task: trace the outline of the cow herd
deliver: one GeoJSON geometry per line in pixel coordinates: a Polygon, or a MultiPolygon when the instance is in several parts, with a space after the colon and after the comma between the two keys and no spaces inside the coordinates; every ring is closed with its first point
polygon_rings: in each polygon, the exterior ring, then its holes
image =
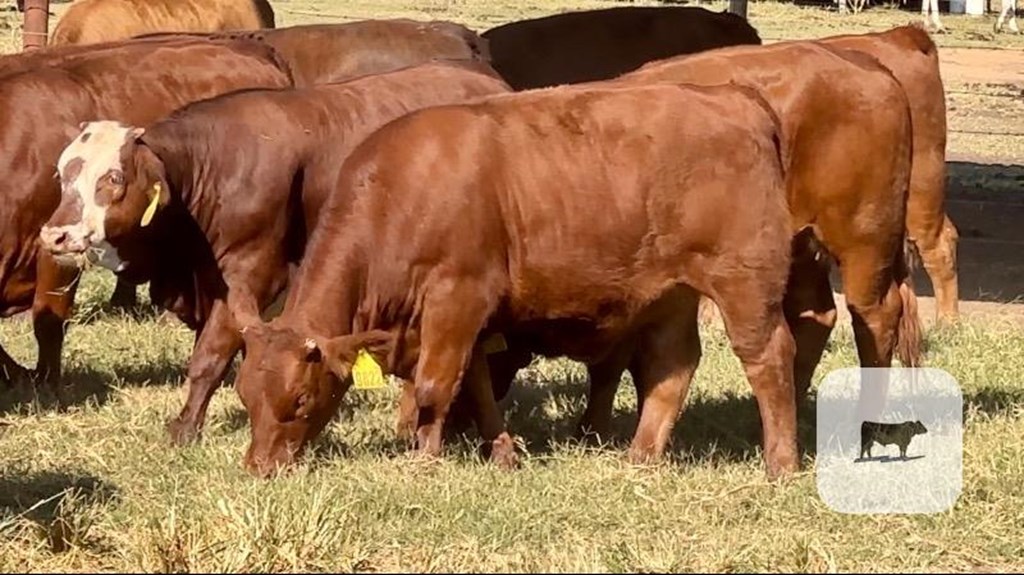
{"type": "Polygon", "coordinates": [[[148,282],[152,301],[173,313],[197,333],[187,372],[188,400],[167,431],[177,445],[199,437],[210,401],[240,350],[244,356],[234,385],[250,417],[251,440],[244,464],[260,476],[292,464],[335,415],[347,389],[381,386],[389,373],[403,383],[396,431],[425,455],[439,455],[446,435],[474,424],[492,461],[510,467],[518,458],[498,404],[533,356],[567,356],[587,365],[590,397],[578,431],[584,437],[607,435],[613,397],[625,369],[637,387],[639,422],[628,454],[633,461],[655,460],[664,452],[701,356],[697,312],[704,297],[716,304],[761,411],[766,471],[773,478],[798,470],[797,414],[837,318],[829,272],[837,264],[862,366],[919,365],[921,337],[909,261],[918,253],[935,288],[939,320],[957,317],[956,230],[944,213],[946,113],[936,47],[922,27],[904,26],[884,32],[764,45],[745,19],[701,8],[627,8],[569,13],[500,26],[480,34],[456,23],[390,20],[228,32],[166,32],[101,43],[62,45],[0,59],[0,316],[31,310],[40,354],[31,372],[0,349],[0,378],[59,381],[63,337],[82,269],[96,263],[117,272],[121,296],[148,282]]]}

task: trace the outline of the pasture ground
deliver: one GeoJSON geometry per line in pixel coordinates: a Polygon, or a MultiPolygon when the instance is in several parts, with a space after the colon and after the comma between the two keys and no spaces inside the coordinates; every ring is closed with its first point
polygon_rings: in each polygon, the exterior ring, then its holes
{"type": "MultiPolygon", "coordinates": [[[[927,330],[927,365],[948,370],[963,388],[965,413],[963,493],[952,511],[928,516],[851,516],[832,513],[816,495],[812,451],[805,454],[803,474],[778,486],[763,480],[757,408],[720,326],[702,329],[704,354],[667,463],[650,467],[628,466],[621,455],[636,422],[633,386],[624,384],[616,402],[615,441],[600,449],[588,449],[567,440],[582,407],[587,377],[579,365],[565,361],[539,361],[521,373],[506,410],[511,428],[522,437],[529,453],[522,470],[506,474],[478,461],[469,442],[450,446],[446,459],[431,464],[409,458],[393,440],[395,391],[352,392],[341,415],[296,472],[272,482],[254,481],[239,466],[248,438],[247,417],[232,389],[224,388],[214,398],[203,442],[181,450],[168,447],[162,423],[181,408],[183,371],[193,335],[178,323],[115,315],[103,309],[113,284],[108,273],[87,273],[65,351],[66,380],[60,397],[19,386],[0,395],[0,571],[186,570],[475,571],[744,571],[755,569],[806,571],[988,571],[1024,568],[1024,361],[1024,313],[1013,302],[1024,293],[1024,195],[1024,37],[991,34],[992,17],[947,17],[950,34],[937,35],[950,108],[949,210],[961,233],[962,325],[927,330]]],[[[456,20],[479,29],[563,9],[571,3],[552,0],[432,0],[414,3],[395,0],[276,0],[279,25],[395,16],[456,20]]],[[[883,29],[919,18],[919,14],[882,7],[842,18],[833,11],[757,2],[750,6],[750,19],[768,41],[883,29]]],[[[843,317],[815,379],[856,361],[848,318],[843,317]]],[[[0,323],[0,342],[25,363],[35,362],[30,323],[18,318],[0,323]]],[[[0,4],[0,52],[21,46],[12,1],[0,4]]],[[[813,451],[813,410],[802,417],[802,445],[813,451]]],[[[923,318],[931,320],[930,288],[922,275],[923,318]]],[[[571,2],[577,8],[615,5],[607,1],[571,2]]]]}

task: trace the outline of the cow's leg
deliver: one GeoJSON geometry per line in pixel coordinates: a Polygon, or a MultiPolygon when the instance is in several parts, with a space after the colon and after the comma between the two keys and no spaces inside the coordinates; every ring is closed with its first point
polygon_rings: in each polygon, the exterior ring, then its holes
{"type": "MultiPolygon", "coordinates": [[[[604,360],[587,366],[590,383],[590,387],[585,410],[577,427],[577,437],[583,439],[607,439],[610,431],[610,420],[613,409],[614,399],[624,371],[628,365],[633,353],[633,345],[625,344],[616,348],[604,360]]],[[[638,403],[641,396],[638,391],[638,403]]]]}
{"type": "Polygon", "coordinates": [[[467,382],[466,395],[471,402],[475,421],[479,433],[484,442],[484,454],[501,467],[510,468],[518,464],[518,459],[512,439],[505,431],[504,418],[494,395],[494,385],[491,379],[486,354],[478,344],[475,348],[466,373],[467,382]]]}
{"type": "Polygon", "coordinates": [[[242,348],[243,340],[226,302],[218,299],[213,305],[209,319],[199,331],[188,366],[186,382],[188,389],[188,397],[185,405],[178,416],[167,424],[167,429],[172,442],[177,445],[183,445],[195,440],[198,436],[204,423],[208,406],[217,388],[226,374],[235,355],[242,348]]]}
{"type": "Polygon", "coordinates": [[[721,312],[733,350],[740,360],[757,400],[763,428],[763,452],[768,478],[774,479],[798,469],[794,375],[795,343],[787,325],[781,306],[772,304],[755,277],[745,281],[735,281],[724,288],[716,300],[721,312]]]}
{"type": "Polygon", "coordinates": [[[907,203],[906,224],[909,238],[916,247],[933,286],[936,302],[936,316],[940,322],[955,321],[958,315],[957,230],[945,213],[944,202],[946,175],[944,151],[940,146],[933,149],[916,150],[913,162],[911,185],[907,203]]]}
{"type": "MultiPolygon", "coordinates": [[[[500,401],[506,397],[517,374],[520,369],[529,365],[532,358],[532,353],[520,347],[509,347],[507,350],[486,354],[486,371],[481,373],[489,378],[487,384],[491,385],[495,401],[500,401]]],[[[456,394],[445,421],[445,437],[465,432],[473,422],[479,430],[480,423],[473,399],[466,391],[456,394]]],[[[415,408],[415,396],[413,392],[412,397],[412,404],[415,408]]],[[[469,388],[467,384],[462,384],[463,389],[469,388]]],[[[485,353],[480,347],[479,353],[485,353]]]]}
{"type": "Polygon", "coordinates": [[[415,385],[413,381],[407,380],[402,380],[402,392],[399,400],[398,413],[398,418],[396,426],[396,434],[399,440],[406,443],[411,447],[415,444],[417,418],[418,414],[418,408],[416,402],[415,385]]]}
{"type": "MultiPolygon", "coordinates": [[[[892,270],[891,266],[885,265],[884,258],[875,257],[868,253],[853,253],[845,257],[841,266],[844,293],[851,316],[861,368],[887,368],[891,366],[903,305],[898,285],[892,275],[879,270],[892,270]]],[[[887,372],[872,371],[862,371],[859,410],[863,418],[875,417],[882,412],[888,388],[887,372]]]]}
{"type": "Polygon", "coordinates": [[[676,312],[648,330],[641,337],[634,356],[636,367],[632,374],[643,394],[643,409],[629,451],[629,459],[634,462],[643,462],[656,460],[662,456],[676,421],[681,413],[692,377],[699,363],[701,350],[697,320],[699,295],[688,290],[677,302],[676,312]]]}
{"type": "Polygon", "coordinates": [[[126,311],[135,308],[138,302],[136,286],[119,277],[116,280],[114,291],[110,300],[110,306],[115,309],[125,310],[126,311]]]}
{"type": "MultiPolygon", "coordinates": [[[[459,290],[457,285],[453,283],[439,288],[426,297],[421,323],[420,354],[416,369],[416,399],[419,410],[416,436],[418,450],[424,455],[437,456],[441,453],[444,422],[453,400],[457,393],[472,357],[477,338],[494,304],[484,299],[475,300],[463,295],[480,289],[475,286],[468,290],[459,290]]],[[[483,439],[493,443],[492,458],[503,464],[502,457],[513,458],[508,454],[512,444],[509,435],[489,421],[478,430],[483,439]]],[[[489,378],[470,377],[465,380],[471,386],[478,409],[497,410],[492,388],[479,382],[489,382],[489,378]]],[[[474,370],[476,376],[480,364],[487,365],[481,358],[474,370]]]]}
{"type": "Polygon", "coordinates": [[[1020,33],[1017,23],[1016,16],[1016,0],[1007,0],[1010,5],[1008,12],[1009,14],[1009,28],[1015,35],[1020,33]]]}
{"type": "Polygon", "coordinates": [[[941,21],[939,11],[938,0],[925,0],[926,3],[930,4],[931,11],[931,15],[933,22],[935,26],[935,30],[940,33],[946,31],[941,21]]]}
{"type": "Polygon", "coordinates": [[[39,250],[37,258],[37,281],[32,311],[34,331],[39,350],[36,373],[41,380],[48,383],[54,383],[60,379],[62,350],[65,333],[65,325],[71,316],[81,270],[58,265],[47,251],[39,250]]]}
{"type": "Polygon", "coordinates": [[[796,354],[794,368],[794,378],[797,401],[804,401],[812,381],[814,372],[821,358],[837,319],[837,313],[829,276],[829,263],[827,258],[812,245],[799,237],[794,240],[793,259],[784,301],[784,312],[796,345],[796,354]]]}

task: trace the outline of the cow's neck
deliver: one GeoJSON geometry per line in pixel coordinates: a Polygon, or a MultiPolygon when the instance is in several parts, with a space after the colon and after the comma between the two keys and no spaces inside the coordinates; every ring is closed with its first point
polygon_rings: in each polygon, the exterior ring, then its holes
{"type": "Polygon", "coordinates": [[[320,233],[326,230],[319,230],[307,250],[298,274],[289,290],[289,294],[282,316],[288,322],[309,333],[332,337],[352,333],[358,310],[363,298],[367,261],[360,243],[354,237],[354,230],[343,230],[350,233],[320,233]]]}

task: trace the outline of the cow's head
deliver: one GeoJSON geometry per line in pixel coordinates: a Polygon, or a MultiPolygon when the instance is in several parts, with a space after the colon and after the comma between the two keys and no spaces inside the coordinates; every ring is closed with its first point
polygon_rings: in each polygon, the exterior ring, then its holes
{"type": "Polygon", "coordinates": [[[157,211],[168,204],[170,197],[163,164],[150,149],[139,142],[145,130],[110,121],[81,123],[81,131],[62,153],[57,165],[62,188],[60,205],[44,226],[40,234],[41,245],[64,263],[82,264],[87,258],[115,271],[121,271],[130,257],[131,247],[128,237],[134,232],[150,224],[157,211]]]}
{"type": "Polygon", "coordinates": [[[307,444],[321,432],[337,411],[344,393],[351,385],[352,368],[361,350],[365,350],[379,364],[384,364],[393,346],[393,336],[387,332],[372,331],[329,339],[307,337],[290,328],[271,324],[250,325],[242,330],[246,351],[235,385],[250,418],[251,442],[245,457],[245,465],[254,474],[264,477],[292,464],[301,455],[307,444]]]}
{"type": "Polygon", "coordinates": [[[928,432],[926,428],[921,421],[917,420],[912,423],[911,428],[913,435],[924,434],[928,432]]]}

